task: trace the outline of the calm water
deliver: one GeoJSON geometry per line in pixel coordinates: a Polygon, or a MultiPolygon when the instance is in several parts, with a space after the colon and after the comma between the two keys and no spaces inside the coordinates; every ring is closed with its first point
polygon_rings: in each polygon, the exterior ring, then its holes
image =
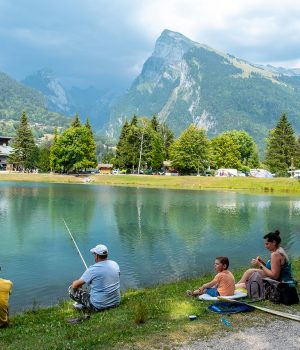
{"type": "Polygon", "coordinates": [[[250,258],[258,254],[267,257],[261,237],[266,232],[278,228],[282,231],[283,244],[291,256],[300,256],[300,196],[290,196],[252,195],[224,192],[202,191],[183,191],[82,185],[36,184],[24,183],[0,183],[0,255],[1,277],[13,280],[14,287],[10,302],[13,312],[36,305],[50,305],[67,296],[67,287],[73,279],[79,278],[84,268],[63,223],[64,217],[88,265],[93,263],[93,258],[88,249],[101,242],[109,247],[110,257],[120,263],[122,288],[137,288],[186,277],[195,276],[212,271],[214,258],[219,255],[226,255],[230,257],[231,268],[248,264],[250,258]]]}

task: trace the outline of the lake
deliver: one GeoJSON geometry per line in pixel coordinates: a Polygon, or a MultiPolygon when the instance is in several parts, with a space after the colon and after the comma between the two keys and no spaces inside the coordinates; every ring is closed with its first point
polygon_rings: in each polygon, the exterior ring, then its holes
{"type": "Polygon", "coordinates": [[[93,257],[89,250],[97,244],[102,243],[108,245],[110,258],[117,261],[120,265],[122,289],[139,288],[184,278],[197,276],[213,270],[214,257],[226,254],[230,259],[230,268],[248,265],[250,259],[258,254],[268,258],[268,253],[264,248],[262,236],[266,233],[277,228],[282,232],[283,245],[291,256],[300,256],[300,196],[255,195],[230,192],[155,189],[127,187],[98,186],[89,184],[77,185],[1,182],[0,187],[0,263],[1,268],[0,277],[10,279],[15,283],[10,301],[12,312],[18,311],[38,305],[52,305],[63,299],[68,298],[67,289],[72,280],[79,278],[85,269],[64,224],[64,219],[73,235],[88,265],[93,264],[93,257]]]}

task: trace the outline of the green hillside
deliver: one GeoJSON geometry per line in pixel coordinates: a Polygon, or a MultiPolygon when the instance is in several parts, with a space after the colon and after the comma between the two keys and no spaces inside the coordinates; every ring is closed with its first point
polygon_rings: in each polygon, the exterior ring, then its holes
{"type": "Polygon", "coordinates": [[[0,134],[10,136],[14,134],[21,115],[22,111],[26,111],[30,123],[33,127],[35,133],[39,135],[53,131],[54,127],[62,126],[63,127],[68,125],[70,121],[70,118],[61,115],[47,110],[45,98],[42,94],[35,90],[24,86],[14,80],[4,73],[0,73],[0,134]]]}

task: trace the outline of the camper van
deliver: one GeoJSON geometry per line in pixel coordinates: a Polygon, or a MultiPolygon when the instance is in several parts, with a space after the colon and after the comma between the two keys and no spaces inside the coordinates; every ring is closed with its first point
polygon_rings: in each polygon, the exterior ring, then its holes
{"type": "Polygon", "coordinates": [[[300,170],[295,170],[294,173],[295,174],[291,177],[295,178],[300,179],[300,170]]]}

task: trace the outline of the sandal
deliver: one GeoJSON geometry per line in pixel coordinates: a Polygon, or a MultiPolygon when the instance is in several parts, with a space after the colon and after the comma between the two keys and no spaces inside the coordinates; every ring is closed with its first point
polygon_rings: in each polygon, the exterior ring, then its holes
{"type": "Polygon", "coordinates": [[[90,319],[90,315],[86,314],[87,315],[84,315],[80,317],[75,317],[66,319],[67,322],[71,324],[78,324],[86,320],[90,319]]]}

